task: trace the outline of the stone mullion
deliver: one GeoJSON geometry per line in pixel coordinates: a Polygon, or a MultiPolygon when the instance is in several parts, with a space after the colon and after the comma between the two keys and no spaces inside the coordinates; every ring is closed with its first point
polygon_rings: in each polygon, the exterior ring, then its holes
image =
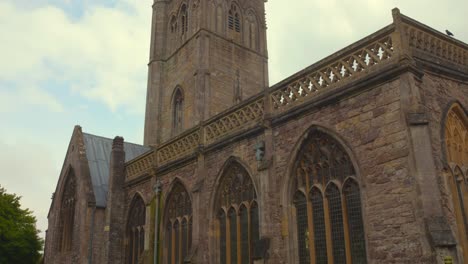
{"type": "Polygon", "coordinates": [[[315,264],[316,260],[315,255],[315,245],[314,236],[313,219],[313,215],[312,204],[310,199],[310,195],[309,195],[311,187],[313,183],[310,182],[309,174],[309,170],[306,169],[302,171],[304,171],[306,184],[306,194],[305,192],[307,207],[307,214],[308,222],[307,220],[308,226],[308,232],[307,236],[308,242],[310,263],[315,264]]]}
{"type": "Polygon", "coordinates": [[[324,215],[326,234],[327,253],[328,259],[328,263],[334,263],[333,254],[333,244],[332,237],[331,224],[329,211],[329,207],[328,198],[325,196],[323,200],[324,206],[324,215]]]}
{"type": "Polygon", "coordinates": [[[348,212],[346,204],[346,199],[342,191],[341,196],[341,200],[343,216],[342,221],[343,219],[344,238],[345,242],[346,262],[348,263],[352,263],[351,249],[350,234],[349,224],[348,217],[348,212]]]}

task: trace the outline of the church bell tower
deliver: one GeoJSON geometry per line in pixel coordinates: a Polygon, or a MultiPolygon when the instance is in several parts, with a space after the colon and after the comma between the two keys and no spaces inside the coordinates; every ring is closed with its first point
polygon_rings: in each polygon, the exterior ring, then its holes
{"type": "Polygon", "coordinates": [[[149,68],[147,90],[144,145],[156,146],[209,118],[223,111],[249,97],[260,92],[268,87],[268,74],[265,11],[265,0],[154,0],[153,9],[149,68]]]}

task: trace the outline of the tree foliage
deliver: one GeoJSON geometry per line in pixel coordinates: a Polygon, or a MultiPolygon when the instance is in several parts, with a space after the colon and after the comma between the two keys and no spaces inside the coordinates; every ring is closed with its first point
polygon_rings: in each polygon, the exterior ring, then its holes
{"type": "Polygon", "coordinates": [[[39,251],[42,249],[43,242],[41,238],[39,238],[39,230],[36,229],[36,220],[29,209],[21,209],[20,199],[21,197],[14,194],[8,194],[5,189],[0,186],[0,263],[5,263],[30,264],[37,263],[41,255],[39,251]]]}

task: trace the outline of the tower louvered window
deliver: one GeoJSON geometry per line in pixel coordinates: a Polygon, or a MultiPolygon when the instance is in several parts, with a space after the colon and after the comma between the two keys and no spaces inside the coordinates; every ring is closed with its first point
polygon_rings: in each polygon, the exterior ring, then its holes
{"type": "Polygon", "coordinates": [[[235,32],[240,33],[241,31],[241,27],[240,16],[237,5],[232,4],[228,14],[228,29],[235,32]]]}
{"type": "Polygon", "coordinates": [[[73,172],[71,171],[66,179],[66,182],[64,186],[61,203],[60,216],[60,228],[59,251],[70,251],[72,248],[73,235],[74,219],[75,215],[76,193],[76,185],[75,176],[73,172]]]}
{"type": "Polygon", "coordinates": [[[296,210],[296,217],[298,253],[299,264],[304,264],[308,263],[321,264],[367,263],[366,257],[365,240],[361,206],[359,185],[354,172],[354,168],[348,155],[341,145],[335,139],[320,131],[314,130],[309,133],[308,138],[301,147],[294,171],[296,172],[296,192],[293,199],[296,210]]]}
{"type": "Polygon", "coordinates": [[[137,195],[133,200],[130,207],[128,215],[128,219],[126,229],[126,264],[138,264],[140,260],[144,250],[145,238],[145,229],[146,211],[146,207],[142,198],[137,195]]]}
{"type": "Polygon", "coordinates": [[[468,258],[468,205],[466,202],[468,198],[468,189],[467,172],[462,169],[468,167],[468,119],[464,111],[459,104],[455,104],[450,110],[447,115],[445,127],[445,140],[447,161],[449,166],[449,177],[448,182],[454,210],[457,226],[459,244],[462,248],[465,262],[468,258]]]}
{"type": "Polygon", "coordinates": [[[192,227],[192,207],[190,198],[188,193],[181,183],[176,183],[173,188],[173,189],[169,195],[167,205],[167,209],[165,213],[165,243],[164,247],[165,263],[168,264],[177,264],[184,263],[184,261],[187,257],[191,249],[192,227]]]}
{"type": "Polygon", "coordinates": [[[244,264],[253,263],[253,247],[259,239],[259,227],[258,206],[256,202],[256,194],[250,177],[245,169],[237,163],[232,163],[223,175],[220,184],[217,195],[216,203],[219,240],[219,263],[224,264],[228,263],[233,264],[244,264]]]}

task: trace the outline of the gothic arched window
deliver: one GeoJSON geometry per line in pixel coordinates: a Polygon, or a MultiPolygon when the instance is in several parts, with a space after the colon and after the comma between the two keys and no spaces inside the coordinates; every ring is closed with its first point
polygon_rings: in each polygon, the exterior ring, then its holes
{"type": "Polygon", "coordinates": [[[135,264],[139,263],[142,254],[144,250],[145,232],[146,211],[146,207],[142,198],[137,194],[133,199],[129,210],[127,223],[126,228],[126,264],[135,264]]]}
{"type": "Polygon", "coordinates": [[[256,200],[256,193],[251,178],[245,169],[239,163],[231,163],[223,174],[220,183],[216,198],[217,226],[219,235],[219,255],[220,263],[240,264],[253,263],[253,247],[259,239],[259,217],[258,206],[256,200]]]}
{"type": "Polygon", "coordinates": [[[67,176],[63,191],[61,202],[60,214],[59,227],[60,240],[59,247],[60,251],[70,251],[72,248],[73,232],[75,211],[76,197],[76,182],[74,174],[72,170],[67,176]]]}
{"type": "Polygon", "coordinates": [[[192,210],[191,201],[188,193],[181,183],[176,183],[168,198],[167,206],[164,223],[165,229],[165,238],[164,252],[166,264],[175,264],[184,263],[184,261],[191,249],[192,227],[192,210]]]}
{"type": "Polygon", "coordinates": [[[468,259],[468,205],[466,202],[468,198],[468,184],[466,176],[460,168],[467,167],[468,165],[468,128],[467,117],[461,107],[457,103],[448,111],[445,127],[445,140],[447,160],[451,169],[450,175],[448,181],[454,209],[458,233],[458,239],[461,247],[462,247],[465,260],[468,259]]]}
{"type": "Polygon", "coordinates": [[[255,15],[252,10],[249,10],[246,15],[244,26],[244,42],[245,40],[247,46],[252,49],[257,50],[259,49],[258,28],[258,24],[257,19],[255,15]]]}
{"type": "Polygon", "coordinates": [[[180,11],[180,13],[179,18],[180,16],[181,34],[183,36],[185,36],[188,30],[188,15],[187,6],[186,4],[182,4],[180,11]]]}
{"type": "Polygon", "coordinates": [[[241,39],[240,33],[241,31],[241,22],[240,11],[237,5],[233,4],[232,4],[230,9],[228,12],[228,30],[230,37],[238,41],[241,39]]]}
{"type": "Polygon", "coordinates": [[[314,263],[318,264],[335,263],[346,263],[349,259],[354,263],[367,263],[365,244],[364,225],[363,226],[360,192],[359,186],[355,175],[354,168],[348,155],[341,145],[335,139],[320,131],[314,130],[309,133],[308,138],[301,147],[294,171],[296,175],[296,190],[293,200],[296,211],[297,238],[299,263],[314,263]]]}
{"type": "Polygon", "coordinates": [[[178,87],[175,92],[173,100],[173,129],[174,133],[180,133],[183,127],[183,109],[184,97],[182,92],[180,88],[178,87]]]}

